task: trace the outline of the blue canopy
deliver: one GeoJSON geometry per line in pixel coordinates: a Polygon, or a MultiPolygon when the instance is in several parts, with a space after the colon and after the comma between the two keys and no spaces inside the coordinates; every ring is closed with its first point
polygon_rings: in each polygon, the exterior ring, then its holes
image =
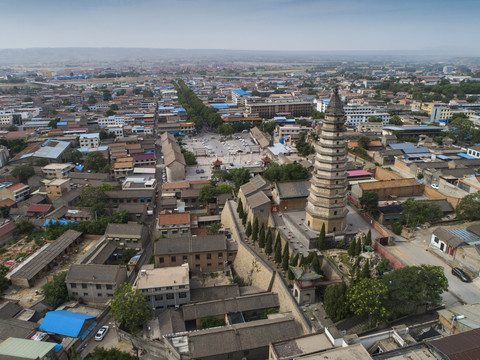
{"type": "Polygon", "coordinates": [[[95,319],[94,316],[78,313],[62,310],[58,310],[56,311],[51,311],[46,314],[39,328],[42,331],[53,333],[71,337],[79,337],[81,331],[84,325],[86,320],[95,319]]]}

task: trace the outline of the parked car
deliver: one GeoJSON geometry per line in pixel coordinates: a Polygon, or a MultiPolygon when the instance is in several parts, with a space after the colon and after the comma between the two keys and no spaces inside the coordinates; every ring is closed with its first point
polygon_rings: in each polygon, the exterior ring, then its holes
{"type": "Polygon", "coordinates": [[[198,168],[196,171],[196,174],[200,174],[200,170],[198,168]]]}
{"type": "Polygon", "coordinates": [[[205,173],[205,170],[203,169],[200,170],[201,173],[205,173]]]}
{"type": "Polygon", "coordinates": [[[472,281],[470,277],[461,269],[457,267],[453,267],[455,268],[452,268],[452,274],[456,276],[462,280],[464,282],[470,282],[472,281]]]}
{"type": "Polygon", "coordinates": [[[439,188],[438,184],[431,184],[431,187],[436,190],[440,189],[439,188]]]}
{"type": "Polygon", "coordinates": [[[98,330],[98,331],[95,336],[95,340],[97,341],[101,341],[106,335],[109,329],[109,326],[105,326],[107,325],[103,326],[98,330]]]}

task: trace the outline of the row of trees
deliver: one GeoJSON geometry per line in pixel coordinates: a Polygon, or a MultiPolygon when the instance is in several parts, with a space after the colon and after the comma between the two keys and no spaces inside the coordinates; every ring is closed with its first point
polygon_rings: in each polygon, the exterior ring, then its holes
{"type": "Polygon", "coordinates": [[[209,128],[216,129],[224,123],[221,117],[215,109],[206,106],[186,84],[182,80],[178,80],[174,85],[178,93],[178,101],[185,109],[189,120],[195,123],[196,128],[199,130],[203,127],[204,123],[208,124],[209,128]]]}
{"type": "Polygon", "coordinates": [[[211,185],[216,186],[219,182],[226,181],[232,181],[234,184],[234,191],[237,193],[241,185],[247,183],[251,178],[251,174],[248,169],[242,168],[236,168],[226,171],[217,169],[212,171],[210,182],[211,185]]]}
{"type": "Polygon", "coordinates": [[[278,165],[280,164],[273,162],[265,168],[264,173],[265,178],[272,182],[280,182],[300,180],[307,180],[309,176],[309,172],[307,168],[298,163],[294,163],[278,165]]]}
{"type": "Polygon", "coordinates": [[[327,313],[334,322],[344,318],[350,314],[361,316],[368,315],[372,323],[376,323],[391,320],[414,313],[419,306],[425,305],[429,307],[437,306],[441,300],[441,294],[448,289],[448,282],[441,266],[420,265],[422,266],[410,266],[394,270],[387,274],[381,279],[362,278],[349,286],[344,283],[331,285],[326,289],[324,297],[324,305],[327,313]]]}

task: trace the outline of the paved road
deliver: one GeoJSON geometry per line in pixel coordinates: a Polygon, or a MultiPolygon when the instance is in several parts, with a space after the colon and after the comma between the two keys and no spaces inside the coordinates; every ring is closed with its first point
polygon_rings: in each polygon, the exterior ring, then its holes
{"type": "Polygon", "coordinates": [[[395,246],[388,246],[387,248],[391,253],[395,255],[407,265],[422,265],[420,264],[436,265],[444,267],[446,276],[449,282],[449,291],[443,294],[444,303],[448,306],[457,305],[461,303],[471,304],[476,303],[480,303],[480,290],[471,283],[465,283],[451,274],[451,268],[435,255],[429,252],[422,241],[396,241],[395,246]]]}

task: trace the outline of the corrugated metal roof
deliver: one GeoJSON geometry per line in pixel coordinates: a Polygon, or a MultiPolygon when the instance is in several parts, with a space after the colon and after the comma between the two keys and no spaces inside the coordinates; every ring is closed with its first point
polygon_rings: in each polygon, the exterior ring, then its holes
{"type": "Polygon", "coordinates": [[[44,331],[58,334],[71,337],[78,337],[86,320],[94,319],[94,316],[78,313],[62,310],[55,311],[51,311],[47,313],[39,328],[40,330],[44,331]]]}
{"type": "Polygon", "coordinates": [[[55,343],[39,341],[24,339],[13,338],[9,338],[0,344],[0,355],[11,356],[20,357],[18,358],[35,359],[42,358],[51,351],[55,347],[55,343]]]}

